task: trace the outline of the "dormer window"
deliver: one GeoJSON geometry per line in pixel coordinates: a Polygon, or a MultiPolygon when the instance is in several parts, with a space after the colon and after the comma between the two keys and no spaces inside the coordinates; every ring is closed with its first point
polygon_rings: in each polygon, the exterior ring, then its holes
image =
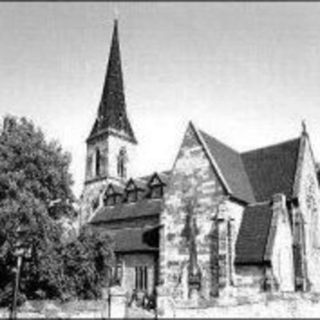
{"type": "Polygon", "coordinates": [[[104,199],[104,205],[107,206],[112,206],[116,204],[117,202],[117,195],[113,194],[111,195],[106,195],[104,199]]]}
{"type": "Polygon", "coordinates": [[[163,196],[163,185],[161,184],[157,185],[155,185],[150,187],[150,198],[162,198],[163,196]]]}
{"type": "Polygon", "coordinates": [[[138,180],[136,180],[130,179],[127,185],[126,190],[126,198],[127,202],[135,202],[139,200],[142,196],[145,190],[145,188],[144,183],[138,180]]]}
{"type": "Polygon", "coordinates": [[[151,177],[151,178],[148,184],[149,188],[149,198],[158,199],[158,198],[162,198],[164,193],[164,188],[166,184],[165,180],[166,182],[167,177],[162,177],[162,180],[160,175],[156,173],[151,177]]]}
{"type": "Polygon", "coordinates": [[[133,191],[128,191],[127,194],[127,201],[130,202],[136,202],[137,200],[137,190],[131,190],[133,191]]]}
{"type": "Polygon", "coordinates": [[[123,191],[118,187],[111,184],[110,184],[107,189],[105,193],[103,201],[105,206],[113,206],[121,202],[122,198],[122,195],[123,191]]]}
{"type": "Polygon", "coordinates": [[[125,179],[127,175],[127,170],[126,166],[127,162],[127,155],[126,150],[123,146],[120,151],[118,156],[117,163],[117,172],[119,177],[123,179],[125,179]]]}

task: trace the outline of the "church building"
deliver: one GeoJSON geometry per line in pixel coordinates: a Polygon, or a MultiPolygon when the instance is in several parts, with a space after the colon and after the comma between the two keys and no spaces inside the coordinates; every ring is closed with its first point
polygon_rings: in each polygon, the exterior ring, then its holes
{"type": "Polygon", "coordinates": [[[105,79],[97,116],[87,140],[87,151],[85,181],[81,209],[81,224],[88,223],[99,232],[108,232],[114,238],[114,248],[117,259],[115,274],[118,283],[130,293],[139,291],[150,294],[166,295],[176,303],[188,301],[196,296],[202,301],[210,301],[231,293],[237,295],[248,295],[266,291],[282,291],[287,292],[320,290],[320,221],[319,217],[320,197],[316,165],[305,123],[297,136],[277,144],[245,152],[238,152],[195,126],[192,122],[188,124],[179,150],[171,168],[164,172],[158,172],[138,178],[131,177],[130,162],[139,143],[130,122],[125,97],[121,64],[117,21],[115,21],[105,79]]]}

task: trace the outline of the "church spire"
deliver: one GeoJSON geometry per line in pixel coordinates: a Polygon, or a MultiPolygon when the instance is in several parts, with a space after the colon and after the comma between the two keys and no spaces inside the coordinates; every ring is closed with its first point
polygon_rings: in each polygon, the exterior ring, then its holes
{"type": "Polygon", "coordinates": [[[97,118],[92,129],[88,139],[89,140],[94,137],[106,132],[112,132],[116,131],[118,134],[122,134],[133,143],[136,143],[136,141],[131,125],[127,116],[125,98],[123,84],[123,79],[121,63],[120,49],[118,31],[118,24],[117,20],[114,20],[114,25],[112,39],[107,68],[101,99],[99,106],[97,118]]]}

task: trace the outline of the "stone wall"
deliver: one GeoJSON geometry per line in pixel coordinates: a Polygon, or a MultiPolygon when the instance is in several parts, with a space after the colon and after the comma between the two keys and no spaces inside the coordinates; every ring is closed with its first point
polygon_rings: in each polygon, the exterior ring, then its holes
{"type": "Polygon", "coordinates": [[[273,241],[271,256],[272,273],[280,291],[294,291],[295,287],[294,285],[293,246],[293,239],[285,197],[283,194],[278,194],[273,197],[273,207],[272,205],[273,215],[270,233],[272,233],[273,228],[275,228],[275,232],[273,241]]]}
{"type": "Polygon", "coordinates": [[[92,218],[94,214],[103,204],[103,193],[107,186],[108,182],[105,178],[85,185],[82,195],[80,207],[79,224],[81,226],[86,224],[92,218]]]}
{"type": "Polygon", "coordinates": [[[114,178],[118,177],[117,170],[117,159],[121,148],[125,148],[126,149],[127,157],[127,166],[126,164],[127,172],[127,179],[131,177],[132,177],[132,164],[134,163],[136,154],[135,149],[136,151],[136,145],[135,145],[128,141],[122,138],[116,136],[110,135],[109,137],[108,146],[109,150],[108,157],[108,174],[109,178],[114,178]]]}
{"type": "Polygon", "coordinates": [[[244,295],[250,298],[254,298],[254,296],[261,292],[262,282],[264,275],[264,268],[261,266],[237,266],[235,272],[235,279],[234,283],[236,288],[237,288],[236,292],[240,295],[244,295]]]}
{"type": "Polygon", "coordinates": [[[304,224],[306,239],[305,237],[306,247],[307,271],[309,279],[313,288],[312,290],[320,291],[320,276],[318,270],[320,262],[320,220],[319,216],[320,212],[320,192],[317,178],[315,165],[309,139],[306,135],[302,137],[298,169],[295,184],[295,192],[299,200],[299,206],[304,219],[305,224],[304,224]]]}
{"type": "Polygon", "coordinates": [[[188,299],[188,275],[189,253],[188,240],[185,236],[185,231],[187,227],[187,208],[191,201],[196,223],[197,234],[196,239],[196,248],[198,264],[201,272],[201,297],[208,300],[211,295],[215,295],[227,282],[226,278],[228,274],[226,258],[227,247],[225,223],[219,224],[217,215],[222,213],[224,221],[233,216],[234,223],[232,241],[232,250],[234,254],[234,245],[241,221],[242,207],[228,200],[224,188],[201,143],[194,128],[190,124],[185,135],[172,171],[170,182],[164,198],[164,209],[161,215],[161,222],[164,226],[160,236],[160,280],[164,285],[166,293],[176,301],[188,299]]]}
{"type": "Polygon", "coordinates": [[[122,148],[126,149],[127,156],[126,167],[127,178],[131,177],[132,171],[131,173],[132,162],[134,161],[135,153],[135,145],[124,138],[114,135],[102,135],[89,142],[87,145],[87,152],[85,178],[86,183],[85,183],[81,201],[81,209],[79,225],[82,225],[88,222],[93,217],[94,213],[98,207],[103,205],[102,193],[109,183],[121,184],[124,181],[118,177],[117,169],[118,157],[119,153],[122,148]],[[98,177],[96,174],[96,151],[98,148],[100,155],[100,173],[98,177]]]}
{"type": "Polygon", "coordinates": [[[167,314],[163,317],[190,318],[271,318],[318,318],[320,311],[319,296],[293,294],[293,295],[280,294],[271,296],[266,294],[260,294],[262,295],[257,295],[255,299],[246,299],[245,297],[241,297],[224,301],[210,307],[194,308],[183,307],[178,308],[172,307],[167,309],[167,314]]]}
{"type": "Polygon", "coordinates": [[[117,169],[118,156],[121,149],[124,148],[126,149],[127,157],[127,178],[131,177],[132,173],[131,168],[131,164],[134,158],[135,154],[135,145],[130,142],[125,138],[123,138],[117,135],[110,135],[105,134],[98,137],[90,141],[87,145],[87,152],[86,169],[85,180],[88,181],[93,180],[96,176],[95,166],[96,162],[96,150],[98,149],[100,153],[100,177],[107,177],[113,181],[111,182],[119,182],[120,178],[119,180],[117,169]]]}
{"type": "MultiPolygon", "coordinates": [[[[27,318],[86,318],[92,318],[99,319],[108,318],[109,314],[108,305],[107,300],[88,300],[74,301],[66,303],[61,303],[57,301],[49,300],[45,300],[41,301],[27,301],[25,304],[18,308],[18,318],[26,319],[27,318]]],[[[0,309],[0,318],[8,318],[9,314],[8,309],[0,309]]]]}
{"type": "Polygon", "coordinates": [[[104,231],[107,230],[114,230],[128,228],[144,228],[153,227],[159,224],[159,215],[153,215],[151,216],[147,216],[139,217],[132,219],[119,220],[109,221],[106,223],[100,222],[102,223],[91,225],[98,230],[104,231]]]}
{"type": "Polygon", "coordinates": [[[140,266],[146,266],[148,271],[147,270],[148,276],[148,283],[147,292],[151,295],[155,287],[155,281],[156,283],[155,275],[156,269],[157,255],[152,253],[148,254],[136,253],[131,253],[133,254],[127,253],[129,254],[119,254],[119,258],[121,258],[123,265],[123,276],[121,284],[126,291],[130,296],[135,288],[135,267],[140,266]]]}
{"type": "Polygon", "coordinates": [[[100,137],[99,137],[87,144],[87,157],[86,164],[85,181],[89,181],[95,178],[96,176],[96,160],[97,162],[96,155],[96,151],[98,148],[100,155],[100,176],[104,177],[108,175],[108,141],[106,137],[102,136],[100,137]]]}

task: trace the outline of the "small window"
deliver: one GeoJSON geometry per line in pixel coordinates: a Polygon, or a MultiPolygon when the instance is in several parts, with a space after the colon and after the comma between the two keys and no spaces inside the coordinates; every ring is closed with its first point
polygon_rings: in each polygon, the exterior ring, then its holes
{"type": "Polygon", "coordinates": [[[135,289],[140,290],[147,290],[148,286],[148,268],[145,266],[139,266],[135,267],[135,289]]]}
{"type": "Polygon", "coordinates": [[[115,204],[115,195],[106,195],[105,200],[104,198],[104,202],[105,206],[110,206],[115,204]]]}
{"type": "Polygon", "coordinates": [[[137,200],[137,191],[135,190],[131,190],[133,191],[127,191],[127,202],[136,202],[137,200]]]}
{"type": "Polygon", "coordinates": [[[125,148],[121,148],[121,149],[118,156],[117,163],[117,172],[119,177],[122,178],[126,178],[127,174],[127,167],[126,169],[127,157],[126,150],[125,148]]]}
{"type": "Polygon", "coordinates": [[[228,275],[230,284],[232,285],[233,281],[233,249],[232,228],[232,222],[233,221],[229,220],[227,222],[227,242],[228,248],[227,246],[228,258],[228,275]]]}
{"type": "Polygon", "coordinates": [[[100,151],[99,149],[96,149],[95,158],[96,158],[95,161],[95,172],[96,176],[100,176],[100,163],[101,159],[99,158],[101,158],[100,151]]]}
{"type": "Polygon", "coordinates": [[[91,206],[93,211],[97,209],[99,206],[99,197],[97,197],[93,199],[91,203],[91,206]]]}
{"type": "Polygon", "coordinates": [[[92,155],[90,155],[89,157],[88,155],[87,162],[87,175],[90,179],[92,176],[92,161],[93,163],[92,155]]]}
{"type": "Polygon", "coordinates": [[[150,196],[152,198],[161,198],[163,195],[163,187],[160,183],[159,185],[156,185],[151,187],[150,196]]]}
{"type": "Polygon", "coordinates": [[[118,256],[116,260],[115,275],[115,280],[116,284],[121,285],[123,276],[123,263],[122,258],[121,260],[118,256]]]}

